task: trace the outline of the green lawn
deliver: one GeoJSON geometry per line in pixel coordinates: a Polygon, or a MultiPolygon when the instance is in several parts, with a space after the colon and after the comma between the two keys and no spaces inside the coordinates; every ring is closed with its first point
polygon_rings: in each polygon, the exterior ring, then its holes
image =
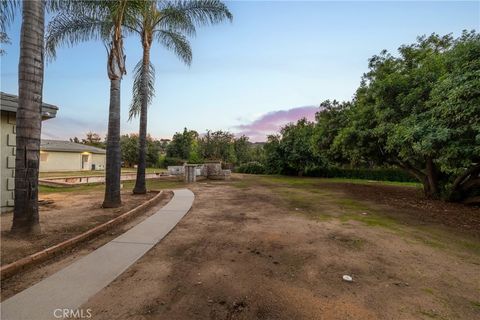
{"type": "MultiPolygon", "coordinates": [[[[104,176],[106,171],[102,170],[96,170],[94,171],[73,171],[51,172],[41,172],[40,174],[40,178],[61,177],[84,176],[104,176]]],[[[151,173],[166,172],[166,169],[160,168],[147,168],[146,171],[147,173],[151,173]]],[[[122,173],[135,173],[137,169],[133,168],[122,168],[122,173]]]]}
{"type": "MultiPolygon", "coordinates": [[[[40,185],[39,188],[40,193],[46,194],[59,192],[64,193],[71,193],[90,191],[99,190],[103,190],[106,185],[97,183],[95,184],[90,184],[80,185],[69,187],[53,187],[40,185]]],[[[182,181],[178,181],[158,179],[146,179],[147,189],[152,190],[168,189],[179,188],[185,186],[185,183],[182,181]]],[[[135,183],[134,179],[130,181],[122,181],[123,186],[123,190],[133,190],[133,188],[135,183]]]]}
{"type": "Polygon", "coordinates": [[[384,181],[379,181],[360,179],[338,178],[324,178],[302,177],[298,177],[275,175],[259,175],[260,179],[258,180],[271,183],[279,183],[288,185],[292,186],[299,185],[315,185],[319,183],[342,183],[365,184],[377,184],[382,185],[403,186],[420,188],[423,186],[419,183],[413,182],[406,182],[384,181]]]}

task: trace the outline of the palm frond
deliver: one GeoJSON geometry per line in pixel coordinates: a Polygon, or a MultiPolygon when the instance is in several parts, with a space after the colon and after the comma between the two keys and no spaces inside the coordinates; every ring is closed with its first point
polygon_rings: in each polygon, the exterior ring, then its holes
{"type": "Polygon", "coordinates": [[[192,52],[190,44],[187,38],[183,34],[170,30],[159,30],[156,34],[157,39],[165,48],[169,50],[173,50],[174,52],[185,64],[190,65],[192,60],[192,52]]]}
{"type": "Polygon", "coordinates": [[[7,28],[13,20],[14,18],[15,13],[20,4],[18,0],[1,0],[0,3],[0,32],[5,33],[7,28]]]}
{"type": "Polygon", "coordinates": [[[104,17],[108,11],[109,7],[113,5],[117,0],[104,0],[100,1],[96,0],[48,0],[46,3],[46,9],[51,12],[67,13],[72,14],[80,15],[84,15],[92,17],[104,17]]]}
{"type": "Polygon", "coordinates": [[[47,28],[46,45],[46,55],[50,60],[56,58],[56,49],[60,46],[65,45],[70,47],[82,42],[93,40],[99,40],[108,41],[113,26],[112,22],[107,19],[103,21],[79,12],[74,13],[64,12],[56,16],[49,24],[47,28]]]}
{"type": "Polygon", "coordinates": [[[153,64],[150,62],[146,67],[142,60],[140,60],[135,67],[134,73],[133,96],[129,111],[129,121],[136,117],[140,114],[143,101],[143,99],[146,99],[146,106],[150,105],[152,101],[155,94],[155,90],[154,86],[155,80],[155,70],[153,64]]]}
{"type": "Polygon", "coordinates": [[[154,26],[153,31],[156,32],[160,30],[173,30],[184,34],[190,36],[196,36],[196,29],[195,25],[190,17],[184,11],[169,7],[161,10],[161,14],[158,16],[158,20],[156,21],[154,26]]]}
{"type": "Polygon", "coordinates": [[[227,19],[231,21],[233,20],[233,16],[226,5],[222,1],[216,0],[182,0],[178,1],[165,1],[159,10],[165,10],[168,12],[175,11],[183,13],[195,25],[201,25],[216,24],[222,22],[227,19]]]}

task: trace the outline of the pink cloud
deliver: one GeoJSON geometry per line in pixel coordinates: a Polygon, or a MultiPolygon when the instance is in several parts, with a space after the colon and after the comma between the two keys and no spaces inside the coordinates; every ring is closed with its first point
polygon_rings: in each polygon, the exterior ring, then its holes
{"type": "Polygon", "coordinates": [[[272,111],[261,116],[256,120],[250,123],[236,126],[239,131],[237,135],[245,135],[249,137],[251,141],[258,142],[266,140],[267,135],[277,133],[281,127],[288,123],[295,122],[300,119],[305,118],[310,121],[315,120],[315,114],[320,108],[313,106],[305,106],[284,110],[272,111]]]}

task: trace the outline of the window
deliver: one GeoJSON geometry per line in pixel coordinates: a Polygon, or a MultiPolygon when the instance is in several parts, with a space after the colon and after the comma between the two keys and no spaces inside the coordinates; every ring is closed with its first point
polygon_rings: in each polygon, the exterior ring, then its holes
{"type": "Polygon", "coordinates": [[[40,155],[40,161],[43,162],[47,161],[48,157],[48,153],[44,152],[41,152],[40,155]]]}

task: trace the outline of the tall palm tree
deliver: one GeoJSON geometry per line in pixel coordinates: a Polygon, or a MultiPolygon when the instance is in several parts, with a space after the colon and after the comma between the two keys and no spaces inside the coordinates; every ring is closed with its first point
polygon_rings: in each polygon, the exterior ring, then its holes
{"type": "Polygon", "coordinates": [[[63,7],[60,13],[49,23],[46,42],[47,54],[54,59],[56,52],[56,48],[61,45],[72,46],[80,42],[91,40],[102,40],[106,46],[108,54],[107,67],[107,72],[110,82],[110,97],[107,142],[105,194],[102,207],[117,207],[121,205],[120,183],[121,167],[120,134],[120,93],[122,76],[126,74],[122,27],[139,7],[141,1],[125,0],[105,0],[101,1],[89,0],[85,1],[71,1],[69,5],[63,7]]]}
{"type": "Polygon", "coordinates": [[[155,71],[150,59],[150,50],[154,39],[166,48],[173,51],[185,64],[190,65],[192,58],[192,51],[186,36],[195,34],[195,25],[202,25],[219,23],[226,19],[232,20],[232,15],[224,3],[217,0],[177,1],[166,1],[144,0],[141,8],[129,23],[125,24],[126,28],[140,36],[143,52],[142,58],[135,67],[135,76],[133,90],[133,98],[130,109],[130,119],[140,115],[138,167],[135,186],[133,192],[139,194],[146,193],[145,173],[146,167],[147,112],[154,94],[155,71]]]}
{"type": "MultiPolygon", "coordinates": [[[[14,189],[15,197],[13,220],[11,231],[17,233],[23,233],[40,232],[38,205],[38,179],[41,130],[41,110],[43,90],[44,56],[44,48],[45,10],[55,11],[62,6],[61,0],[52,0],[48,1],[24,1],[22,8],[22,23],[20,39],[20,52],[18,82],[19,84],[18,105],[16,117],[16,152],[15,185],[14,189]]],[[[18,0],[1,0],[0,5],[0,43],[9,43],[9,38],[5,30],[13,20],[17,9],[22,3],[18,0]]],[[[0,55],[4,54],[4,50],[0,50],[0,55]]]]}
{"type": "MultiPolygon", "coordinates": [[[[22,21],[20,41],[20,52],[18,81],[19,91],[18,105],[16,117],[16,147],[15,180],[15,199],[12,232],[40,232],[38,208],[38,183],[41,128],[41,113],[44,65],[43,57],[44,49],[44,23],[45,3],[41,1],[24,1],[22,8],[22,21]]],[[[13,8],[16,2],[10,2],[13,8]]]]}

